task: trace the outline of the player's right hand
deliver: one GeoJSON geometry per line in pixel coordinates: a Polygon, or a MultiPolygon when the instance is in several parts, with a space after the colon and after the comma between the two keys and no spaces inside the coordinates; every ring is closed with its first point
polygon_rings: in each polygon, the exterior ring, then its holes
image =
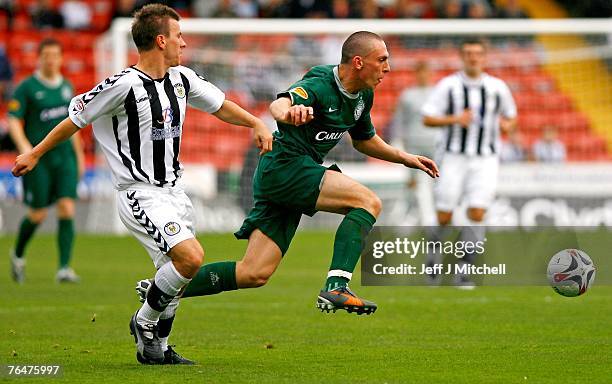
{"type": "Polygon", "coordinates": [[[27,152],[16,157],[15,164],[13,168],[12,167],[12,172],[13,176],[18,177],[25,175],[29,172],[37,165],[38,161],[38,157],[31,152],[27,152]]]}
{"type": "Polygon", "coordinates": [[[465,109],[461,115],[457,116],[457,123],[459,124],[464,128],[468,128],[471,123],[473,119],[472,113],[470,109],[465,109]]]}
{"type": "Polygon", "coordinates": [[[298,126],[303,125],[308,123],[314,119],[314,112],[312,107],[308,107],[303,105],[292,105],[288,110],[286,114],[285,120],[294,125],[298,126]]]}

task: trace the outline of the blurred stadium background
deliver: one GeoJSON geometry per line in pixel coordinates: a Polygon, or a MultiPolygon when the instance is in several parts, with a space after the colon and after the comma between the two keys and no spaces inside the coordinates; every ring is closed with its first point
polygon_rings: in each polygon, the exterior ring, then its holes
{"type": "MultiPolygon", "coordinates": [[[[524,148],[524,157],[502,164],[498,198],[487,219],[492,225],[612,225],[612,92],[612,6],[609,1],[494,0],[228,0],[167,1],[182,13],[187,44],[186,63],[222,88],[230,98],[275,126],[267,114],[267,104],[281,91],[313,65],[338,63],[341,41],[354,30],[367,29],[382,33],[389,46],[392,70],[376,91],[373,119],[379,134],[389,141],[394,141],[393,119],[402,91],[415,85],[415,68],[421,61],[431,66],[434,81],[461,68],[456,46],[463,36],[476,35],[484,37],[491,43],[487,71],[505,80],[511,86],[519,111],[518,136],[512,140],[524,148]],[[552,130],[566,149],[566,158],[555,162],[537,161],[531,151],[546,130],[552,130]]],[[[135,51],[129,35],[129,19],[123,19],[146,1],[74,0],[11,0],[0,2],[0,49],[2,92],[0,107],[0,133],[3,137],[0,155],[0,233],[14,233],[22,212],[20,183],[9,174],[15,155],[6,132],[6,102],[11,89],[36,68],[36,44],[44,37],[53,36],[64,44],[64,74],[74,85],[78,93],[85,92],[107,76],[135,62],[135,51]]],[[[237,229],[250,205],[250,179],[256,160],[248,130],[222,123],[207,114],[192,110],[185,124],[181,159],[186,165],[185,184],[196,205],[199,231],[227,232],[237,229]]],[[[328,157],[347,173],[377,190],[386,206],[379,224],[394,225],[420,224],[428,219],[419,216],[408,183],[411,174],[400,167],[365,159],[351,148],[348,138],[328,157]]],[[[88,170],[79,188],[78,225],[82,232],[121,233],[122,225],[108,216],[114,211],[114,197],[105,165],[98,152],[90,128],[81,132],[86,144],[88,170]]],[[[338,218],[321,214],[304,222],[305,227],[332,228],[338,218]]],[[[55,227],[54,220],[47,220],[46,229],[55,227]]]]}
{"type": "MultiPolygon", "coordinates": [[[[598,267],[595,288],[579,298],[570,299],[557,295],[547,286],[480,287],[472,292],[452,288],[359,286],[360,269],[353,279],[361,294],[376,301],[381,309],[372,317],[318,313],[313,304],[328,267],[337,216],[321,214],[302,220],[308,231],[299,231],[282,266],[265,288],[185,300],[171,340],[182,354],[203,364],[196,367],[140,367],[135,360],[126,320],[138,305],[132,286],[152,271],[150,260],[135,239],[121,236],[109,174],[88,128],[80,132],[86,144],[88,170],[79,188],[74,266],[83,279],[79,286],[52,284],[56,262],[55,237],[50,234],[37,235],[29,247],[26,285],[9,282],[8,250],[13,246],[15,230],[25,210],[21,203],[21,183],[9,173],[16,154],[6,133],[6,105],[11,89],[35,69],[37,42],[50,35],[64,43],[64,75],[83,93],[107,76],[136,61],[125,18],[145,0],[0,0],[0,336],[0,364],[62,364],[65,382],[178,382],[197,381],[229,383],[264,382],[309,383],[317,382],[392,383],[545,383],[572,382],[609,383],[612,360],[610,261],[611,236],[605,227],[595,231],[557,231],[563,241],[556,243],[527,231],[490,233],[512,257],[528,250],[547,258],[552,246],[579,247],[589,253],[598,267]]],[[[606,0],[180,0],[166,2],[185,15],[186,62],[250,111],[265,118],[268,103],[312,65],[338,62],[341,40],[355,30],[368,29],[382,33],[388,43],[392,70],[376,91],[373,118],[379,134],[389,141],[398,141],[394,120],[403,91],[416,85],[415,69],[423,61],[432,69],[432,82],[461,67],[456,46],[464,35],[484,36],[491,44],[487,71],[501,77],[510,85],[518,105],[520,135],[512,139],[524,149],[522,158],[502,164],[497,199],[487,218],[494,226],[547,225],[612,226],[612,2],[606,0]],[[536,161],[532,146],[551,128],[567,151],[564,161],[536,161]]],[[[240,258],[247,243],[235,241],[230,232],[238,228],[250,204],[250,179],[256,159],[247,130],[225,124],[193,109],[185,124],[181,157],[186,169],[184,181],[193,201],[208,262],[240,258]]],[[[329,157],[347,173],[372,187],[385,201],[379,225],[409,225],[427,222],[415,203],[417,191],[408,183],[412,173],[399,167],[365,159],[344,142],[329,157]]],[[[53,231],[57,222],[49,216],[42,231],[53,231]]]]}

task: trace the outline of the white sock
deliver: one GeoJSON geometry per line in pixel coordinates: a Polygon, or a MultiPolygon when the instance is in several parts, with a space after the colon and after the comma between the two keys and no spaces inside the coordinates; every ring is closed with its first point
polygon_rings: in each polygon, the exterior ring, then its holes
{"type": "MultiPolygon", "coordinates": [[[[160,267],[155,276],[155,286],[161,290],[166,295],[175,297],[181,290],[185,286],[192,280],[184,277],[177,271],[172,262],[169,262],[160,267]]],[[[142,325],[147,324],[157,324],[162,312],[151,307],[146,300],[137,315],[137,322],[142,325]]]]}
{"type": "Polygon", "coordinates": [[[192,280],[183,276],[178,272],[172,262],[168,262],[161,267],[157,272],[155,276],[155,283],[158,288],[163,292],[168,295],[175,296],[179,293],[181,289],[189,283],[192,280]]]}

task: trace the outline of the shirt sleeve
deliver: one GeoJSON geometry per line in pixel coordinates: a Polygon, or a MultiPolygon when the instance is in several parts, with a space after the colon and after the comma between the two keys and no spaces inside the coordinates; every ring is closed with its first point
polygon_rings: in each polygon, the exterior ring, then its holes
{"type": "Polygon", "coordinates": [[[292,85],[288,90],[281,92],[277,94],[277,98],[286,97],[290,98],[293,106],[294,105],[314,106],[316,99],[316,89],[314,85],[311,81],[305,80],[300,80],[292,85]]]}
{"type": "Polygon", "coordinates": [[[504,81],[500,81],[501,85],[500,86],[501,108],[500,111],[503,116],[507,118],[515,118],[517,115],[517,108],[513,97],[509,88],[504,81]]]}
{"type": "Polygon", "coordinates": [[[448,110],[449,104],[449,94],[450,88],[447,81],[442,80],[436,85],[425,103],[421,109],[421,114],[424,116],[441,117],[445,116],[448,110]]]}
{"type": "Polygon", "coordinates": [[[25,116],[27,103],[27,94],[26,85],[22,82],[15,90],[11,98],[8,103],[8,113],[9,115],[22,120],[25,116]]]}
{"type": "Polygon", "coordinates": [[[221,107],[225,99],[225,94],[220,89],[210,82],[204,77],[198,74],[190,68],[184,67],[180,67],[180,71],[186,78],[189,83],[184,86],[188,87],[188,103],[196,108],[209,113],[216,113],[221,107]]]}
{"type": "Polygon", "coordinates": [[[370,112],[373,104],[373,93],[368,97],[366,102],[367,106],[364,110],[361,116],[357,121],[354,127],[348,130],[350,135],[353,140],[368,140],[375,136],[376,131],[371,120],[370,112]]]}
{"type": "Polygon", "coordinates": [[[100,117],[105,115],[114,113],[119,106],[122,105],[129,89],[129,83],[124,81],[119,81],[121,74],[107,78],[101,82],[88,92],[75,96],[71,101],[69,107],[69,117],[76,126],[83,128],[100,117]]]}

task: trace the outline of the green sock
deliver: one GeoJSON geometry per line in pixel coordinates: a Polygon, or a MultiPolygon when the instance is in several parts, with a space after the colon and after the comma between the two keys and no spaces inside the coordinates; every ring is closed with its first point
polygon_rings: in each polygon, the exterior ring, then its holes
{"type": "Polygon", "coordinates": [[[16,257],[21,258],[24,254],[25,248],[35,231],[38,226],[38,224],[31,221],[28,217],[24,217],[20,225],[16,244],[14,249],[16,257]]]}
{"type": "Polygon", "coordinates": [[[364,246],[366,238],[375,222],[376,218],[363,208],[357,208],[351,210],[345,217],[338,228],[335,237],[333,257],[324,289],[328,291],[347,285],[358,261],[364,246]]]}
{"type": "Polygon", "coordinates": [[[61,268],[68,267],[71,258],[74,236],[74,225],[72,219],[60,219],[58,225],[59,227],[57,241],[58,239],[59,257],[59,267],[61,268]]]}
{"type": "Polygon", "coordinates": [[[236,262],[231,262],[219,262],[203,265],[198,272],[192,279],[181,298],[200,296],[213,295],[226,291],[237,290],[236,275],[235,276],[236,262]]]}

